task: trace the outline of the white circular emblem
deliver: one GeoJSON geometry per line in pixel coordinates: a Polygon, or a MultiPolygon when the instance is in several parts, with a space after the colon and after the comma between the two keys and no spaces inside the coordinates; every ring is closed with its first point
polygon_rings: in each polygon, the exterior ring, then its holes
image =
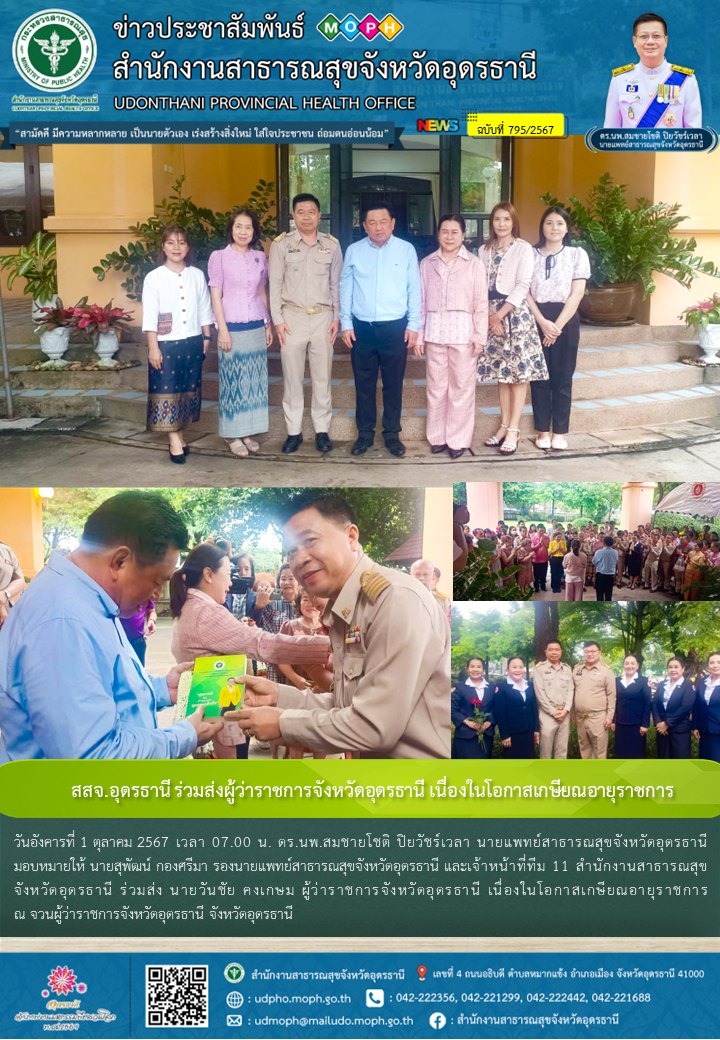
{"type": "Polygon", "coordinates": [[[50,92],[63,91],[75,88],[89,76],[95,64],[97,52],[95,37],[88,24],[73,13],[60,9],[49,9],[37,13],[26,19],[16,32],[13,43],[13,59],[17,70],[26,82],[37,89],[50,92]]]}

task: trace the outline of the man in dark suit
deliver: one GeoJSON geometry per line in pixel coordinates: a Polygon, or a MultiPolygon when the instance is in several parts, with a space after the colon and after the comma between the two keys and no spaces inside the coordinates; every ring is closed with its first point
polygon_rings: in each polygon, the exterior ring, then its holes
{"type": "Polygon", "coordinates": [[[468,679],[457,685],[451,694],[451,719],[455,728],[452,752],[452,758],[471,758],[492,757],[495,728],[493,712],[493,699],[495,687],[484,678],[484,663],[479,657],[472,657],[466,663],[468,679]],[[478,723],[475,718],[475,707],[488,717],[484,723],[478,723]],[[479,732],[483,735],[484,755],[478,736],[479,732]],[[474,700],[481,701],[480,705],[473,704],[474,700]]]}

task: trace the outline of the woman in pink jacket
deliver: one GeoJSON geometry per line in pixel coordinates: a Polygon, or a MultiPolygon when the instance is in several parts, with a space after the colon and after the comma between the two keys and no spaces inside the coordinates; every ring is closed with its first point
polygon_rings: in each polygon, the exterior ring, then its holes
{"type": "Polygon", "coordinates": [[[501,416],[500,430],[485,442],[487,446],[499,446],[502,453],[511,454],[516,451],[520,432],[519,428],[529,381],[548,379],[548,371],[536,323],[530,310],[527,299],[533,272],[533,250],[529,243],[519,238],[519,223],[512,203],[502,202],[494,206],[490,216],[491,234],[480,254],[480,259],[487,269],[490,313],[487,346],[478,358],[478,382],[497,381],[501,416]]]}
{"type": "Polygon", "coordinates": [[[420,274],[422,293],[421,316],[422,325],[414,351],[419,358],[424,351],[426,359],[427,424],[426,433],[434,455],[447,450],[451,458],[459,458],[466,449],[471,453],[475,419],[475,375],[478,355],[486,342],[488,311],[487,280],[483,264],[464,247],[465,221],[458,213],[441,217],[438,230],[439,248],[420,262],[420,274]]]}

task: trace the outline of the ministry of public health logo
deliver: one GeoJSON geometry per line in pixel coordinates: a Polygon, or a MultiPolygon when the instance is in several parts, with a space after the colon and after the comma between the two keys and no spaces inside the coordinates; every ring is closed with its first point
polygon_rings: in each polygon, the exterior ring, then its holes
{"type": "Polygon", "coordinates": [[[379,34],[391,42],[405,27],[390,13],[380,20],[369,14],[360,19],[350,13],[341,19],[333,14],[328,14],[317,26],[318,31],[322,34],[331,42],[343,35],[350,42],[359,35],[363,36],[366,40],[371,41],[379,34]]]}
{"type": "Polygon", "coordinates": [[[43,91],[65,91],[76,87],[88,77],[94,67],[97,51],[95,38],[88,24],[73,13],[59,9],[49,9],[35,14],[25,20],[16,32],[13,43],[13,58],[16,68],[25,81],[32,86],[43,91]]]}

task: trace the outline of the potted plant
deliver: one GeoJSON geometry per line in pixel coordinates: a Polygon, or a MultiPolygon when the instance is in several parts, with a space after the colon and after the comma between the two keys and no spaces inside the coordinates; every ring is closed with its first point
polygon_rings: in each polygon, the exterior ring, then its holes
{"type": "Polygon", "coordinates": [[[40,308],[40,313],[36,321],[36,328],[40,335],[41,350],[48,356],[49,360],[41,367],[46,369],[63,368],[68,364],[62,360],[69,343],[70,329],[76,326],[75,307],[65,308],[61,300],[57,297],[55,302],[50,306],[40,308]]]}
{"type": "Polygon", "coordinates": [[[559,205],[566,209],[572,221],[574,245],[582,246],[588,253],[591,265],[591,275],[585,296],[580,305],[580,313],[587,321],[605,324],[617,324],[628,319],[638,294],[642,290],[643,299],[655,291],[653,275],[657,272],[667,275],[689,289],[694,277],[701,273],[720,278],[720,271],[712,261],[706,261],[695,255],[696,239],[678,239],[673,232],[686,217],[680,214],[680,204],[653,203],[645,198],[638,198],[634,206],[628,204],[625,185],[615,184],[610,174],[605,173],[590,191],[585,205],[574,195],[565,204],[549,193],[540,198],[545,205],[559,205]]]}
{"type": "Polygon", "coordinates": [[[73,308],[78,328],[87,334],[94,346],[102,367],[115,367],[118,363],[112,359],[118,348],[119,336],[122,328],[127,328],[133,312],[125,312],[122,308],[114,307],[112,300],[103,307],[96,304],[87,306],[87,296],[73,308]]]}
{"type": "Polygon", "coordinates": [[[10,290],[18,277],[23,277],[26,283],[22,293],[33,296],[32,317],[35,322],[43,308],[55,303],[57,291],[57,267],[55,238],[39,231],[28,246],[21,246],[19,252],[0,257],[0,267],[8,272],[7,285],[10,290]]]}
{"type": "Polygon", "coordinates": [[[720,365],[720,359],[717,355],[720,348],[720,293],[715,293],[712,298],[698,303],[685,309],[679,317],[684,319],[686,326],[698,330],[699,345],[703,351],[703,362],[708,365],[720,365]]]}

